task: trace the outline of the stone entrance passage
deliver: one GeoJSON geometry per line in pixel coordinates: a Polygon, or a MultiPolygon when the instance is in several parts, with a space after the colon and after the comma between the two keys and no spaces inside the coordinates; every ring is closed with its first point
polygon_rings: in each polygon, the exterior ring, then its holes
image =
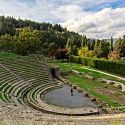
{"type": "Polygon", "coordinates": [[[59,106],[71,108],[85,108],[89,107],[93,108],[97,108],[97,106],[92,102],[91,101],[89,98],[83,96],[83,94],[78,92],[78,91],[74,89],[73,92],[73,96],[71,96],[70,86],[68,86],[64,85],[63,88],[56,89],[49,92],[45,95],[45,99],[47,103],[57,105],[55,106],[59,106]]]}

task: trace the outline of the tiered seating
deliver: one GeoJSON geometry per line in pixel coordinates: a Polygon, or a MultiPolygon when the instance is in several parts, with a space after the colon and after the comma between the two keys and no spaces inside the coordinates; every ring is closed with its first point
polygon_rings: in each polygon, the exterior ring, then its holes
{"type": "Polygon", "coordinates": [[[50,71],[43,58],[44,57],[39,58],[36,56],[31,56],[27,57],[20,57],[8,58],[6,57],[0,58],[0,100],[6,103],[10,103],[15,105],[19,105],[24,106],[22,105],[28,106],[26,101],[32,98],[33,100],[36,99],[38,93],[36,93],[37,89],[42,91],[49,87],[51,88],[58,87],[56,86],[60,87],[60,86],[52,77],[50,71]],[[32,96],[29,96],[30,95],[32,96]]]}
{"type": "Polygon", "coordinates": [[[43,57],[35,56],[31,56],[27,57],[15,57],[11,58],[3,57],[0,58],[0,98],[2,102],[9,103],[15,106],[23,108],[25,107],[29,107],[30,106],[33,110],[33,108],[43,112],[56,114],[67,115],[79,115],[83,114],[84,115],[93,114],[97,114],[98,112],[98,110],[97,109],[89,108],[85,109],[87,108],[69,109],[70,108],[59,107],[45,103],[44,96],[45,93],[53,89],[57,88],[62,87],[59,81],[56,81],[52,78],[51,73],[43,57]],[[41,94],[43,98],[41,100],[41,94]]]}
{"type": "Polygon", "coordinates": [[[40,85],[35,87],[35,88],[30,91],[30,93],[28,93],[28,101],[29,105],[30,105],[36,109],[40,110],[41,111],[46,111],[47,108],[47,112],[57,114],[59,114],[57,109],[56,112],[48,109],[50,107],[48,105],[44,103],[44,97],[43,99],[42,101],[41,98],[42,93],[43,95],[43,97],[45,93],[50,90],[61,87],[61,86],[57,84],[57,85],[52,84],[54,83],[48,83],[48,85],[47,83],[45,88],[45,85],[40,85]],[[43,102],[41,103],[39,103],[39,99],[40,100],[43,102]]]}

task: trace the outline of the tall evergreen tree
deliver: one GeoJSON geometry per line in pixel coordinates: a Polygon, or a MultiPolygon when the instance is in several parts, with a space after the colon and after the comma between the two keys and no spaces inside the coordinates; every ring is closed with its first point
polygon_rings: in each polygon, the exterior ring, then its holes
{"type": "Polygon", "coordinates": [[[121,38],[117,40],[114,46],[114,50],[118,53],[119,53],[120,57],[124,57],[125,55],[125,35],[122,40],[121,38]]]}
{"type": "Polygon", "coordinates": [[[113,38],[111,36],[110,43],[110,51],[113,51],[113,38]]]}
{"type": "Polygon", "coordinates": [[[98,58],[106,57],[107,58],[108,57],[109,49],[109,43],[107,41],[103,40],[97,40],[95,43],[94,50],[98,58]]]}

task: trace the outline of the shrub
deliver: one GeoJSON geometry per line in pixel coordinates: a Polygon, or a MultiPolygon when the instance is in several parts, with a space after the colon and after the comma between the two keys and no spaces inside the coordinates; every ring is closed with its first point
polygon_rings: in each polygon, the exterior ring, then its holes
{"type": "Polygon", "coordinates": [[[125,64],[123,63],[118,62],[114,61],[110,61],[102,59],[92,58],[84,57],[86,58],[81,58],[77,56],[70,56],[70,61],[74,63],[82,64],[86,66],[90,66],[90,67],[99,69],[115,73],[123,75],[125,75],[125,64]]]}
{"type": "Polygon", "coordinates": [[[67,59],[68,58],[66,54],[67,52],[67,50],[65,49],[58,49],[55,54],[56,59],[67,59]]]}

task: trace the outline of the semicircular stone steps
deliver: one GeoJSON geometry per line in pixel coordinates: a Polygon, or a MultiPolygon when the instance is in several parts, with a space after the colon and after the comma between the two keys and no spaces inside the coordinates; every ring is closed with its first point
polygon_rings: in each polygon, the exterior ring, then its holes
{"type": "Polygon", "coordinates": [[[50,104],[47,104],[44,98],[44,94],[49,91],[53,89],[56,89],[62,87],[59,81],[54,80],[51,75],[49,67],[47,66],[45,61],[42,57],[38,58],[38,56],[32,56],[28,57],[15,57],[11,58],[3,57],[0,58],[0,91],[1,89],[0,95],[0,99],[4,102],[11,105],[11,104],[17,107],[19,107],[23,109],[24,107],[28,107],[32,110],[36,109],[37,110],[46,113],[50,114],[63,115],[83,115],[96,114],[98,113],[97,109],[89,108],[81,108],[73,109],[55,106],[50,104]]]}
{"type": "Polygon", "coordinates": [[[28,94],[28,102],[31,106],[40,111],[52,114],[61,115],[75,116],[80,115],[94,115],[98,114],[98,109],[87,107],[89,108],[67,108],[63,107],[55,106],[51,104],[47,104],[44,99],[44,94],[49,91],[53,89],[59,88],[61,86],[56,85],[58,86],[53,85],[55,86],[50,85],[52,86],[47,86],[47,87],[43,89],[43,86],[38,86],[34,89],[28,94]],[[41,96],[42,94],[43,98],[41,100],[41,96]]]}

